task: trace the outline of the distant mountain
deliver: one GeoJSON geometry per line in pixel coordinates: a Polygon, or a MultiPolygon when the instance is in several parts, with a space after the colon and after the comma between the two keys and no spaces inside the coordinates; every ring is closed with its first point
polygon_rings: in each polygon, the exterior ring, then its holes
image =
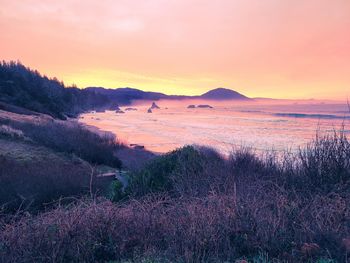
{"type": "Polygon", "coordinates": [[[224,88],[218,88],[209,91],[201,95],[200,98],[210,100],[251,100],[251,99],[233,90],[228,89],[224,88]]]}
{"type": "Polygon", "coordinates": [[[125,88],[109,89],[101,87],[88,87],[83,90],[95,92],[93,93],[108,96],[109,99],[122,105],[126,105],[131,103],[133,99],[134,100],[154,100],[165,99],[169,97],[169,96],[162,93],[152,92],[148,92],[132,88],[127,87],[125,88]]]}
{"type": "Polygon", "coordinates": [[[108,89],[100,87],[88,87],[84,90],[96,92],[94,93],[98,94],[107,95],[111,99],[120,103],[121,104],[130,104],[134,100],[152,100],[167,99],[171,100],[194,99],[222,100],[249,100],[251,99],[235,91],[229,89],[221,88],[214,89],[207,92],[202,95],[198,96],[171,95],[167,95],[162,93],[154,92],[146,92],[141,90],[130,88],[126,88],[108,89]]]}
{"type": "Polygon", "coordinates": [[[74,117],[83,112],[91,110],[95,110],[116,109],[118,105],[122,106],[130,105],[133,100],[145,100],[156,101],[162,99],[176,100],[191,99],[224,100],[250,100],[247,97],[235,91],[222,88],[212,90],[200,96],[167,95],[159,92],[148,92],[131,88],[126,88],[108,89],[100,87],[90,87],[83,89],[79,89],[75,87],[67,87],[59,80],[42,75],[37,71],[26,67],[19,62],[9,61],[11,62],[0,61],[0,109],[19,112],[36,112],[50,115],[55,118],[65,119],[67,117],[74,117]]]}

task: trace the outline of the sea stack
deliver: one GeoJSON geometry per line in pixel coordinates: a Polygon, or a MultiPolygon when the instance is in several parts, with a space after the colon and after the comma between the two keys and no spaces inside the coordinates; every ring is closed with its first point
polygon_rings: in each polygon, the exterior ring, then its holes
{"type": "Polygon", "coordinates": [[[153,102],[150,108],[151,109],[160,109],[160,107],[154,102],[153,102]]]}
{"type": "Polygon", "coordinates": [[[214,108],[212,106],[205,104],[201,105],[196,106],[199,108],[214,108]]]}

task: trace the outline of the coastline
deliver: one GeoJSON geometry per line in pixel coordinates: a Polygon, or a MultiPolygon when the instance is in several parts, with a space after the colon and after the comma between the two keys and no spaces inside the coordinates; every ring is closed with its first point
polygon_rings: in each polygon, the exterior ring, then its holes
{"type": "Polygon", "coordinates": [[[68,120],[71,122],[78,124],[92,132],[93,132],[101,136],[108,136],[116,140],[122,146],[117,150],[115,152],[115,156],[122,161],[124,167],[128,170],[137,170],[141,168],[148,162],[158,156],[159,156],[165,153],[160,153],[148,150],[147,148],[140,149],[135,147],[131,147],[129,143],[126,143],[122,141],[118,141],[118,135],[110,131],[106,131],[100,128],[93,125],[90,125],[80,121],[79,120],[81,116],[79,115],[77,118],[68,120]]]}

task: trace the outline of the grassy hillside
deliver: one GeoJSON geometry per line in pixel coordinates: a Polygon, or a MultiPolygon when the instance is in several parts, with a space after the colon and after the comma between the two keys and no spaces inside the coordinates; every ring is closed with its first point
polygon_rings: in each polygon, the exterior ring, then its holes
{"type": "Polygon", "coordinates": [[[43,208],[61,198],[82,196],[106,192],[106,180],[100,180],[95,176],[110,171],[115,171],[121,167],[121,162],[115,155],[115,151],[122,146],[112,137],[103,137],[88,130],[73,122],[58,121],[44,115],[32,116],[0,111],[0,207],[9,212],[24,208],[28,211],[35,211],[43,208]]]}

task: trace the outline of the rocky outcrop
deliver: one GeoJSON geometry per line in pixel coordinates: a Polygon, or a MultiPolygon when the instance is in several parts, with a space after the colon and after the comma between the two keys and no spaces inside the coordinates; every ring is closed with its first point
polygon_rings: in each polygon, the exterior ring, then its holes
{"type": "Polygon", "coordinates": [[[187,108],[192,109],[192,108],[196,108],[196,106],[194,105],[188,105],[187,108]]]}
{"type": "Polygon", "coordinates": [[[116,110],[115,113],[122,114],[126,113],[125,112],[121,110],[116,110]]]}
{"type": "Polygon", "coordinates": [[[197,108],[214,108],[212,106],[205,104],[200,104],[202,105],[198,105],[197,108]]]}
{"type": "Polygon", "coordinates": [[[152,109],[150,107],[147,111],[147,113],[152,113],[152,109]]]}
{"type": "Polygon", "coordinates": [[[160,109],[160,107],[154,102],[153,102],[150,108],[150,109],[154,110],[152,109],[160,109]]]}

